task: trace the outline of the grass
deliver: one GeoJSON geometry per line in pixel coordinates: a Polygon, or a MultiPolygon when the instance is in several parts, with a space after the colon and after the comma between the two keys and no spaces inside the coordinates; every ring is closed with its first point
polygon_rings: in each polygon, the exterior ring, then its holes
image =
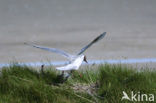
{"type": "Polygon", "coordinates": [[[152,94],[156,95],[156,71],[148,69],[138,71],[134,68],[120,65],[113,65],[103,64],[103,65],[83,67],[80,68],[83,70],[73,72],[73,74],[67,81],[62,84],[57,76],[61,73],[57,71],[52,67],[48,67],[44,69],[44,73],[37,71],[31,67],[14,65],[9,67],[2,68],[0,75],[0,103],[97,103],[132,103],[127,100],[121,101],[122,95],[123,97],[122,90],[129,94],[132,91],[141,93],[152,94]],[[78,72],[82,73],[82,77],[80,77],[78,72]]]}

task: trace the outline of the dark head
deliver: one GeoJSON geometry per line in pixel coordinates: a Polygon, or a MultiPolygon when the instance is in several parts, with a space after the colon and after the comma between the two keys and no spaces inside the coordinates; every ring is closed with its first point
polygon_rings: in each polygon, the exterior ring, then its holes
{"type": "Polygon", "coordinates": [[[84,60],[87,64],[88,63],[87,60],[86,56],[84,56],[84,60]]]}

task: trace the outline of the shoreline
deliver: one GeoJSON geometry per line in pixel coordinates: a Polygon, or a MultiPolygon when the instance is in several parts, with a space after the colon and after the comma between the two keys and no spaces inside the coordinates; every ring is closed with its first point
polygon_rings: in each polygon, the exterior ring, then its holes
{"type": "MultiPolygon", "coordinates": [[[[100,60],[88,60],[88,63],[86,64],[87,63],[83,63],[83,65],[93,65],[96,64],[96,65],[108,63],[106,64],[135,64],[150,63],[156,63],[156,58],[137,58],[135,59],[116,59],[100,60]]],[[[0,63],[0,68],[12,66],[10,65],[15,64],[22,66],[25,66],[23,65],[28,66],[37,67],[42,65],[44,64],[46,66],[56,66],[65,65],[69,63],[68,61],[54,61],[50,62],[34,62],[18,63],[9,63],[11,64],[7,63],[0,63]]]]}

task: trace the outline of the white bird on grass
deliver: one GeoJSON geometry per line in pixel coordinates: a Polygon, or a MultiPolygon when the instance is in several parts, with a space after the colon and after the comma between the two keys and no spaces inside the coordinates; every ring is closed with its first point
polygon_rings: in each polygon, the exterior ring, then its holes
{"type": "Polygon", "coordinates": [[[76,55],[72,55],[68,53],[67,53],[64,51],[57,49],[53,48],[49,48],[40,46],[33,44],[27,43],[23,43],[29,45],[33,47],[48,51],[56,53],[61,55],[67,58],[68,60],[69,58],[70,63],[64,66],[60,67],[56,67],[57,70],[63,71],[67,71],[78,70],[84,60],[87,64],[87,61],[86,56],[82,54],[87,49],[92,45],[103,38],[106,34],[106,32],[103,33],[97,37],[91,42],[80,50],[80,52],[76,55]]]}

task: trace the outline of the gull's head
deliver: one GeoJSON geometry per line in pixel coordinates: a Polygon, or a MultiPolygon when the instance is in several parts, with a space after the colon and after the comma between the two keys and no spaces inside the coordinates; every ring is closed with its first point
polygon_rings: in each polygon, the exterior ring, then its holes
{"type": "Polygon", "coordinates": [[[85,55],[83,61],[85,61],[87,64],[88,62],[86,57],[85,55]]]}

